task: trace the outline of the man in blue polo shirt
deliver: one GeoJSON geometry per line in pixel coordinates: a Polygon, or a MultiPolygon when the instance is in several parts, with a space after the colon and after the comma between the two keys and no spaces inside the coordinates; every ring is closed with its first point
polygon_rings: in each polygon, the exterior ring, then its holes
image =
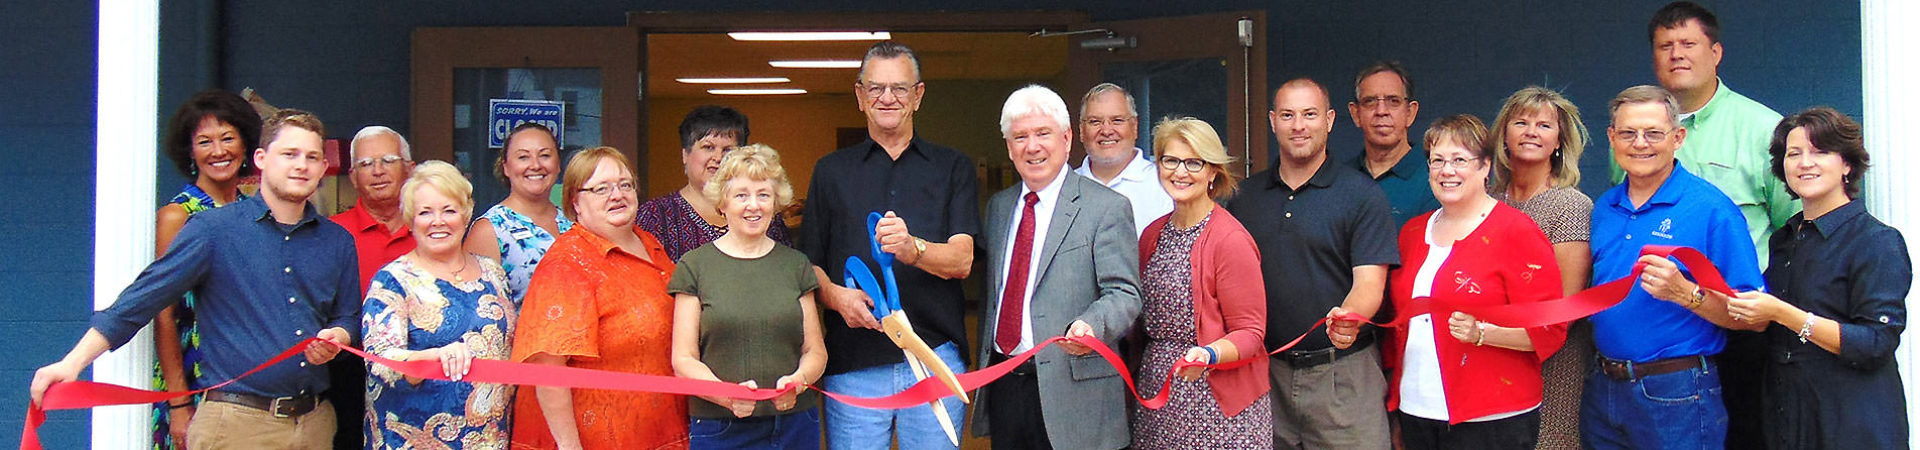
{"type": "Polygon", "coordinates": [[[1590,448],[1719,448],[1728,428],[1717,368],[1711,357],[1724,350],[1728,329],[1760,329],[1728,313],[1724,294],[1702,290],[1677,263],[1665,258],[1639,255],[1644,245],[1673,245],[1697,248],[1715,263],[1734,290],[1761,290],[1763,283],[1741,212],[1725,194],[1675,161],[1675,155],[1687,135],[1678,125],[1679,102],[1663,88],[1643,85],[1624,90],[1609,103],[1612,122],[1608,132],[1615,160],[1626,172],[1626,181],[1597,198],[1591,226],[1595,285],[1629,275],[1637,262],[1647,264],[1639,282],[1622,302],[1591,317],[1601,366],[1586,381],[1581,417],[1583,441],[1590,448]]]}

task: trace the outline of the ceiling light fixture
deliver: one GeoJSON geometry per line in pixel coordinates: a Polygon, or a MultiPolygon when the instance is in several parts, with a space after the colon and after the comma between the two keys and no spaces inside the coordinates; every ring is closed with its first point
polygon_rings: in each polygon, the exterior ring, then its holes
{"type": "Polygon", "coordinates": [[[789,78],[783,77],[688,77],[686,78],[676,78],[675,81],[687,84],[755,84],[786,83],[791,81],[789,78]]]}
{"type": "Polygon", "coordinates": [[[862,61],[858,60],[844,59],[836,59],[832,60],[773,60],[768,62],[772,67],[779,68],[809,68],[832,69],[858,69],[861,65],[862,61]]]}
{"type": "Polygon", "coordinates": [[[828,31],[820,32],[732,32],[727,34],[733,39],[739,41],[863,41],[886,40],[891,39],[890,33],[885,31],[873,32],[828,31]]]}
{"type": "Polygon", "coordinates": [[[808,91],[804,89],[708,89],[707,93],[714,95],[791,95],[806,94],[808,91]]]}

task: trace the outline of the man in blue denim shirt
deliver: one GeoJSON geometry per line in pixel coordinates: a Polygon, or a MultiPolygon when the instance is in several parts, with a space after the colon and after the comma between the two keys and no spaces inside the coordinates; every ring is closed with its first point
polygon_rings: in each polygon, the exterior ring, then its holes
{"type": "MultiPolygon", "coordinates": [[[[325,175],[321,122],[310,113],[284,109],[265,122],[262,147],[252,155],[262,177],[261,195],[195,216],[183,226],[167,253],[145,269],[108,309],[94,313],[90,329],[66,358],[36,371],[31,390],[35,403],[50,384],[72,380],[103,352],[126,343],[163,308],[189,290],[202,300],[198,309],[207,357],[201,384],[230,379],[309,337],[317,337],[338,345],[351,345],[358,334],[360,291],[353,237],[306,202],[325,175]]],[[[303,360],[283,362],[208,394],[187,430],[191,448],[332,448],[336,420],[330,405],[316,396],[330,388],[325,364],[339,352],[339,346],[322,343],[307,346],[303,360]]]]}
{"type": "Polygon", "coordinates": [[[1668,91],[1649,85],[1626,89],[1609,103],[1613,121],[1608,131],[1615,159],[1627,174],[1626,181],[1597,198],[1591,222],[1595,285],[1629,275],[1636,264],[1646,264],[1638,284],[1620,303],[1591,317],[1601,361],[1587,378],[1580,417],[1583,440],[1588,448],[1720,448],[1727,431],[1727,412],[1722,402],[1719,369],[1711,358],[1725,349],[1728,329],[1758,329],[1728,313],[1724,294],[1702,290],[1676,263],[1666,258],[1639,255],[1643,245],[1689,246],[1701,251],[1719,268],[1729,285],[1738,291],[1761,290],[1763,283],[1741,212],[1727,196],[1676,162],[1675,153],[1687,136],[1676,120],[1679,104],[1668,91]]]}

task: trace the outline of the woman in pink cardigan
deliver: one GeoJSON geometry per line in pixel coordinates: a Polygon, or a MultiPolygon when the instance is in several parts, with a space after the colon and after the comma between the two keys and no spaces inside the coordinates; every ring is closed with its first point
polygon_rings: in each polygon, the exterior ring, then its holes
{"type": "Polygon", "coordinates": [[[1140,449],[1272,448],[1272,436],[1267,357],[1263,346],[1266,305],[1258,252],[1247,230],[1213,200],[1233,194],[1240,177],[1226,166],[1232,162],[1213,128],[1199,119],[1181,118],[1164,120],[1153,128],[1153,152],[1161,183],[1175,202],[1175,211],[1152,222],[1141,234],[1141,252],[1145,349],[1140,379],[1157,384],[1178,360],[1215,363],[1254,359],[1253,363],[1229,370],[1207,372],[1193,367],[1182,371],[1172,384],[1167,404],[1159,409],[1139,409],[1133,425],[1133,446],[1140,449]]]}
{"type": "Polygon", "coordinates": [[[1551,245],[1529,216],[1490,197],[1485,186],[1492,162],[1487,128],[1470,114],[1437,119],[1424,136],[1431,188],[1442,207],[1409,221],[1397,236],[1402,265],[1389,273],[1389,300],[1406,323],[1393,329],[1385,358],[1391,368],[1388,405],[1400,427],[1402,442],[1407,449],[1533,449],[1537,439],[1542,398],[1541,363],[1556,352],[1566,339],[1566,324],[1532,328],[1513,328],[1481,321],[1458,309],[1543,301],[1562,297],[1562,282],[1551,245]]]}

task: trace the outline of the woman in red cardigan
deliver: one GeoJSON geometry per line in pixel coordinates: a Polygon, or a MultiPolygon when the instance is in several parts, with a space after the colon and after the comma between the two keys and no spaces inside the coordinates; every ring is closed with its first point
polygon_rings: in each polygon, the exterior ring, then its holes
{"type": "Polygon", "coordinates": [[[1142,233],[1141,248],[1144,334],[1147,343],[1140,378],[1156,384],[1178,360],[1219,363],[1255,358],[1249,365],[1208,373],[1194,367],[1181,371],[1171,386],[1168,403],[1160,409],[1138,409],[1133,426],[1133,447],[1141,449],[1272,448],[1272,419],[1266,358],[1263,346],[1266,306],[1257,248],[1245,228],[1213,200],[1233,194],[1240,176],[1226,168],[1232,161],[1211,125],[1194,118],[1162,120],[1153,130],[1153,152],[1161,184],[1175,202],[1174,212],[1153,221],[1142,233]]]}
{"type": "Polygon", "coordinates": [[[1551,245],[1527,215],[1490,197],[1486,187],[1492,159],[1488,128],[1470,114],[1439,118],[1425,134],[1430,188],[1443,207],[1409,221],[1397,238],[1403,265],[1390,273],[1389,299],[1406,323],[1393,329],[1386,361],[1392,366],[1388,404],[1399,423],[1405,448],[1532,449],[1536,443],[1542,394],[1541,363],[1557,351],[1566,338],[1566,325],[1519,329],[1481,322],[1457,309],[1550,300],[1561,297],[1561,278],[1551,245]]]}

